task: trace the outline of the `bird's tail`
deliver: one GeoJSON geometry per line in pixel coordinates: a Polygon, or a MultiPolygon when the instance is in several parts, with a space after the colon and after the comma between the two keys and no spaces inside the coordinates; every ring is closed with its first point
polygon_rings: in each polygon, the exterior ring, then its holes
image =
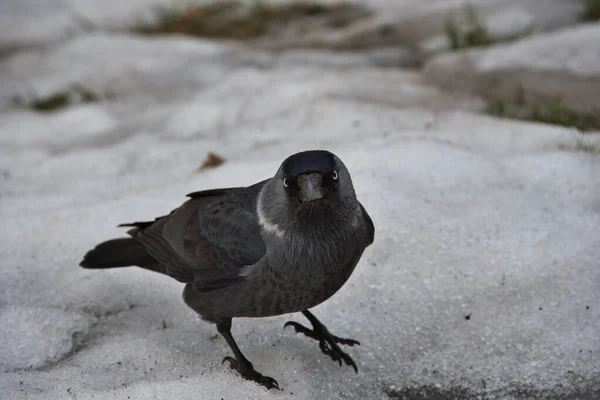
{"type": "Polygon", "coordinates": [[[113,268],[131,266],[138,266],[149,269],[155,269],[156,261],[146,251],[143,245],[135,240],[130,238],[120,238],[106,241],[97,245],[96,247],[88,252],[80,263],[81,267],[89,269],[96,269],[113,268]]]}

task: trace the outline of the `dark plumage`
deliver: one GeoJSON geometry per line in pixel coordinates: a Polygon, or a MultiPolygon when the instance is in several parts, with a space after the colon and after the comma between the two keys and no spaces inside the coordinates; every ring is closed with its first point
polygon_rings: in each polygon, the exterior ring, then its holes
{"type": "Polygon", "coordinates": [[[208,190],[189,194],[190,199],[169,214],[148,222],[138,222],[120,225],[131,227],[128,238],[113,239],[100,244],[86,254],[80,265],[90,269],[135,266],[164,274],[186,284],[183,293],[183,300],[205,320],[214,323],[233,351],[235,358],[225,357],[227,361],[247,379],[253,380],[269,388],[279,387],[276,381],[257,372],[239,350],[230,332],[232,317],[264,317],[302,311],[312,324],[312,330],[294,322],[289,322],[296,330],[320,341],[321,350],[335,361],[356,367],[351,358],[339,348],[338,344],[354,345],[359,342],[334,336],[307,310],[326,300],[339,290],[351,275],[363,252],[374,241],[374,227],[371,219],[356,197],[349,172],[339,158],[327,151],[308,151],[292,155],[283,162],[274,177],[247,187],[208,190]]]}

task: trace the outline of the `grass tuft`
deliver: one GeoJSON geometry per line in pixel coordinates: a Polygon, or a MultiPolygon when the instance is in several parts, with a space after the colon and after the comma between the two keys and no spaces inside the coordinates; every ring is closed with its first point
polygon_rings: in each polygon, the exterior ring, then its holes
{"type": "Polygon", "coordinates": [[[574,147],[566,144],[561,144],[557,147],[561,150],[573,150],[593,154],[600,154],[600,141],[593,142],[587,141],[583,139],[578,137],[576,140],[574,147]]]}
{"type": "Polygon", "coordinates": [[[487,28],[481,21],[475,9],[472,5],[467,5],[465,9],[466,19],[466,24],[459,26],[453,16],[451,15],[446,18],[445,25],[446,35],[452,50],[456,50],[464,48],[473,47],[487,46],[493,43],[487,28]]]}
{"type": "Polygon", "coordinates": [[[593,21],[600,20],[600,0],[585,0],[584,10],[581,15],[581,19],[584,21],[593,21]]]}
{"type": "Polygon", "coordinates": [[[514,98],[508,100],[500,98],[493,99],[488,101],[487,112],[492,115],[500,117],[538,122],[575,128],[581,131],[596,131],[600,130],[600,110],[589,112],[580,112],[572,109],[564,105],[561,98],[556,98],[548,100],[526,101],[524,89],[520,87],[516,90],[514,98]]]}
{"type": "Polygon", "coordinates": [[[465,5],[465,23],[461,24],[457,23],[453,15],[449,15],[445,21],[445,30],[449,45],[451,50],[458,50],[466,48],[490,46],[499,43],[503,43],[518,40],[530,34],[532,30],[525,30],[514,35],[501,38],[493,38],[488,29],[481,20],[476,10],[471,4],[465,5]]]}
{"type": "Polygon", "coordinates": [[[82,85],[78,84],[74,84],[69,88],[63,91],[59,91],[44,97],[37,98],[30,101],[26,101],[16,98],[15,103],[31,110],[44,113],[56,111],[67,107],[74,104],[87,103],[91,103],[99,101],[100,97],[96,94],[82,85]]]}

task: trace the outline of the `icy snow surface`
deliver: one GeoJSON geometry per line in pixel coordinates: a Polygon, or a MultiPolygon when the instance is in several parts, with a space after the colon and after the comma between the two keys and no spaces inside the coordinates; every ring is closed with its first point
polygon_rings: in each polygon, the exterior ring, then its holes
{"type": "Polygon", "coordinates": [[[2,399],[334,399],[425,398],[423,393],[509,399],[557,393],[600,394],[600,156],[575,150],[575,133],[567,129],[489,118],[472,112],[480,106],[474,99],[460,99],[423,84],[417,73],[369,67],[367,59],[356,68],[319,65],[320,56],[303,66],[299,60],[175,38],[154,40],[95,35],[80,37],[48,52],[17,55],[0,63],[0,89],[4,96],[55,91],[77,80],[103,95],[112,90],[110,100],[67,108],[52,114],[38,114],[4,102],[0,116],[0,391],[2,399]],[[359,339],[361,346],[347,349],[360,368],[357,376],[349,366],[340,367],[320,352],[316,342],[281,327],[289,318],[305,323],[301,315],[234,320],[233,333],[243,351],[259,371],[278,380],[283,392],[270,392],[241,378],[220,362],[230,351],[213,326],[202,322],[181,300],[182,283],[136,268],[90,271],[77,266],[83,254],[98,242],[125,234],[116,224],[160,216],[185,201],[185,193],[208,188],[250,184],[270,176],[289,153],[312,148],[327,148],[338,154],[351,170],[358,196],[372,216],[376,227],[375,243],[365,253],[355,273],[341,291],[313,311],[335,335],[359,339]],[[214,170],[197,171],[210,150],[222,155],[227,161],[214,170]],[[126,76],[121,86],[109,84],[126,76]]]}

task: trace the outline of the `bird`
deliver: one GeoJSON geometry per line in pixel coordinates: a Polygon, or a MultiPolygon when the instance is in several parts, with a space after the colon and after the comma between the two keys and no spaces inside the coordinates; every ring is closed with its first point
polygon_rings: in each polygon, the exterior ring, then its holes
{"type": "Polygon", "coordinates": [[[371,218],[357,197],[349,171],[340,158],[328,150],[307,150],[290,155],[282,162],[274,175],[250,186],[210,189],[187,194],[188,199],[169,213],[150,221],[119,224],[118,227],[128,227],[127,236],[104,241],[85,254],[79,266],[88,269],[102,269],[135,266],[165,275],[185,284],[182,295],[184,303],[197,313],[202,321],[214,324],[234,355],[221,360],[243,377],[267,388],[281,390],[277,381],[256,371],[252,363],[243,355],[231,333],[232,318],[261,318],[301,312],[312,325],[312,329],[293,321],[285,322],[284,329],[290,325],[296,331],[318,341],[320,350],[341,366],[343,361],[358,373],[356,363],[339,345],[361,345],[357,340],[337,337],[309,310],[333,296],[347,281],[355,269],[364,252],[374,241],[375,228],[371,218]]]}

